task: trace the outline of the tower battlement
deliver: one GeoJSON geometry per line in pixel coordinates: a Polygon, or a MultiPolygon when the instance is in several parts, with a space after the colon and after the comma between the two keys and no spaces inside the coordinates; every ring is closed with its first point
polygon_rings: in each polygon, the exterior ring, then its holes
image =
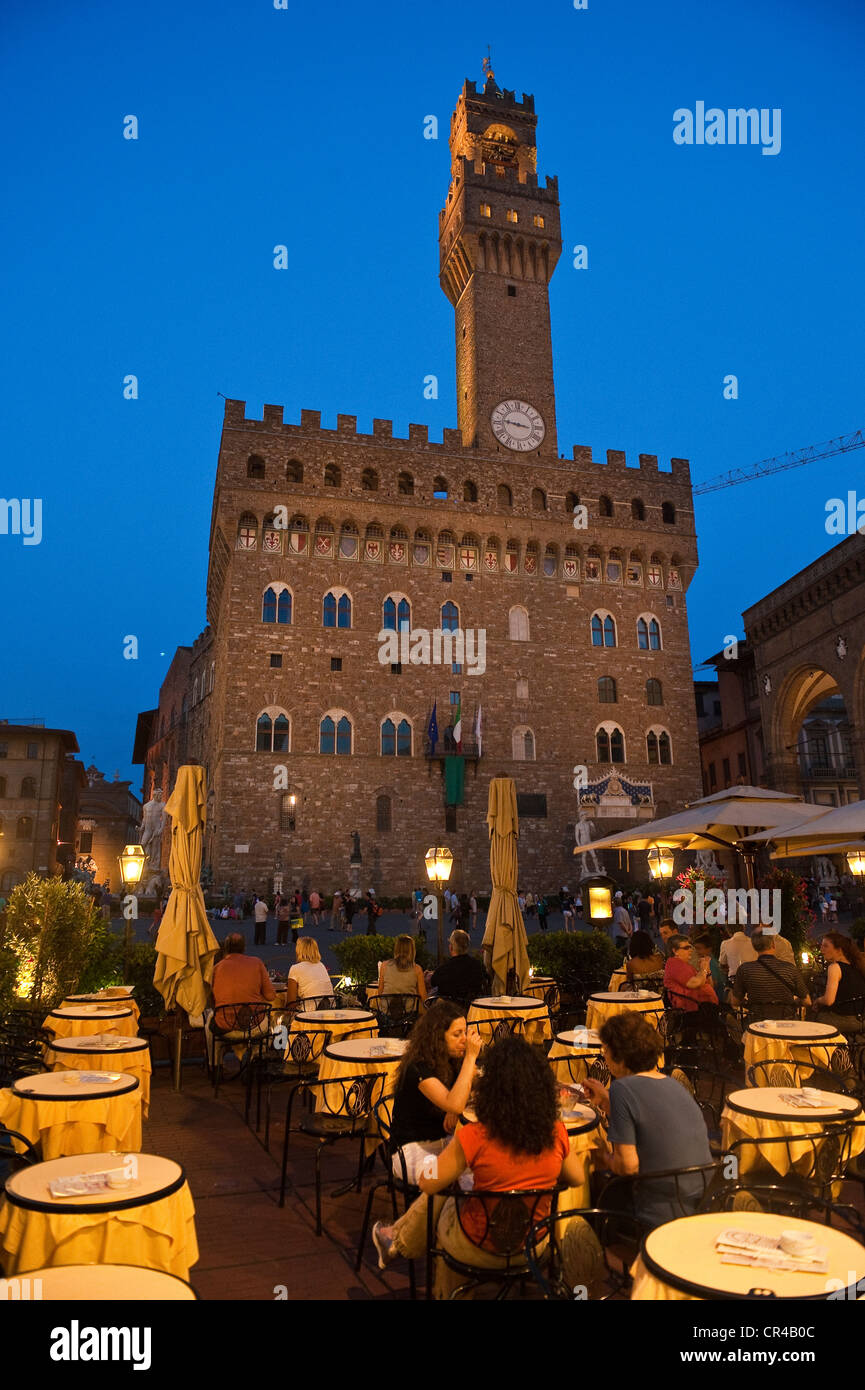
{"type": "Polygon", "coordinates": [[[466,79],[462,91],[462,97],[468,101],[473,100],[481,102],[485,105],[495,104],[496,107],[509,108],[520,111],[525,115],[534,115],[535,111],[534,95],[523,93],[520,101],[516,100],[515,91],[498,88],[494,81],[488,81],[479,94],[476,81],[466,79]]]}

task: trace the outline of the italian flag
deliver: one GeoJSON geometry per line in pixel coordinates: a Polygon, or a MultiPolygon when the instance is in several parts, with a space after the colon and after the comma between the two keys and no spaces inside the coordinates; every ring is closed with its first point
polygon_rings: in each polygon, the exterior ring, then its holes
{"type": "Polygon", "coordinates": [[[455,708],[455,713],[453,731],[454,741],[458,750],[461,750],[462,731],[461,718],[461,703],[459,700],[455,708]]]}

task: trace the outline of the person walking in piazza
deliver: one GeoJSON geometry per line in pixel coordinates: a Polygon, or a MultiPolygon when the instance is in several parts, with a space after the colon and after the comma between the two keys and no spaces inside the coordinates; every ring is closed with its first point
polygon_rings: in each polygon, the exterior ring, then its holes
{"type": "Polygon", "coordinates": [[[341,891],[337,889],[333,893],[330,923],[328,930],[332,932],[337,929],[342,929],[344,923],[343,910],[343,895],[341,891]]]}
{"type": "Polygon", "coordinates": [[[539,926],[542,931],[547,931],[547,917],[549,909],[545,894],[538,895],[536,904],[539,926]]]}
{"type": "Polygon", "coordinates": [[[346,931],[351,934],[353,930],[352,922],[358,906],[357,900],[356,900],[349,889],[343,892],[343,906],[346,923],[346,931]]]}
{"type": "Polygon", "coordinates": [[[478,900],[476,890],[473,890],[469,898],[470,916],[470,921],[469,930],[472,931],[477,927],[478,915],[478,900]]]}
{"type": "Polygon", "coordinates": [[[309,904],[312,926],[317,927],[320,921],[321,909],[322,902],[320,893],[316,889],[312,889],[309,895],[309,904]]]}
{"type": "Polygon", "coordinates": [[[284,946],[288,944],[288,932],[291,919],[291,905],[287,902],[281,902],[277,912],[277,945],[284,946]]]}
{"type": "Polygon", "coordinates": [[[574,921],[574,905],[567,887],[563,886],[560,890],[560,906],[563,918],[563,928],[566,933],[571,932],[574,921]]]}
{"type": "Polygon", "coordinates": [[[268,907],[266,900],[256,895],[253,906],[254,925],[254,945],[266,945],[267,929],[268,907]]]}

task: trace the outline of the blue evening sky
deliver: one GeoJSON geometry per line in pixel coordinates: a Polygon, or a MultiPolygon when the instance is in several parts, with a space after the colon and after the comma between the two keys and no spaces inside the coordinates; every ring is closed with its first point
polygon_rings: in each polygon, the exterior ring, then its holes
{"type": "MultiPolygon", "coordinates": [[[[539,117],[539,172],[559,175],[565,249],[551,287],[560,451],[575,444],[691,459],[695,481],[865,426],[862,395],[863,169],[861,82],[865,20],[860,0],[729,0],[723,5],[594,0],[577,12],[571,0],[350,4],[272,6],[272,0],[150,0],[143,5],[4,0],[0,93],[5,139],[3,449],[0,496],[43,498],[42,544],[1,535],[0,715],[35,716],[76,731],[84,759],[141,784],[130,763],[136,712],[153,706],[172,652],[203,628],[208,529],[223,401],[216,394],[284,405],[291,421],[302,407],[354,414],[363,429],[376,417],[429,423],[432,439],[456,424],[452,310],[437,284],[437,215],[448,189],[448,120],[465,76],[479,80],[488,42],[499,85],[534,93],[539,117]],[[758,147],[677,147],[672,138],[674,109],[705,106],[782,108],[781,153],[765,157],[758,147]],[[569,247],[588,245],[589,270],[574,270],[569,247]],[[287,244],[292,268],[273,270],[272,247],[287,244]],[[139,376],[140,399],[122,399],[125,374],[139,376]],[[140,119],[138,142],[121,138],[126,114],[140,119]],[[423,377],[438,375],[440,399],[423,400],[423,377]],[[124,635],[139,637],[139,660],[123,660],[124,635]],[[422,139],[426,115],[438,115],[441,139],[422,139]],[[738,376],[739,400],[723,400],[723,377],[738,376]]],[[[855,453],[697,500],[701,568],[688,596],[695,665],[740,629],[740,611],[837,542],[824,532],[825,500],[859,485],[865,454],[855,453]]]]}

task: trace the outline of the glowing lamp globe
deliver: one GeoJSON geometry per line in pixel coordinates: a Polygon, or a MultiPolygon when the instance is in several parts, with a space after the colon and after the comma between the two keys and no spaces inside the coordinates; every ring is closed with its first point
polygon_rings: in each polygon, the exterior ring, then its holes
{"type": "Polygon", "coordinates": [[[450,877],[453,865],[453,854],[447,847],[430,847],[425,856],[425,864],[428,877],[431,882],[447,882],[450,877]]]}
{"type": "Polygon", "coordinates": [[[123,853],[119,858],[121,877],[125,887],[130,890],[136,888],[140,882],[146,861],[146,855],[141,845],[126,845],[123,853]]]}

